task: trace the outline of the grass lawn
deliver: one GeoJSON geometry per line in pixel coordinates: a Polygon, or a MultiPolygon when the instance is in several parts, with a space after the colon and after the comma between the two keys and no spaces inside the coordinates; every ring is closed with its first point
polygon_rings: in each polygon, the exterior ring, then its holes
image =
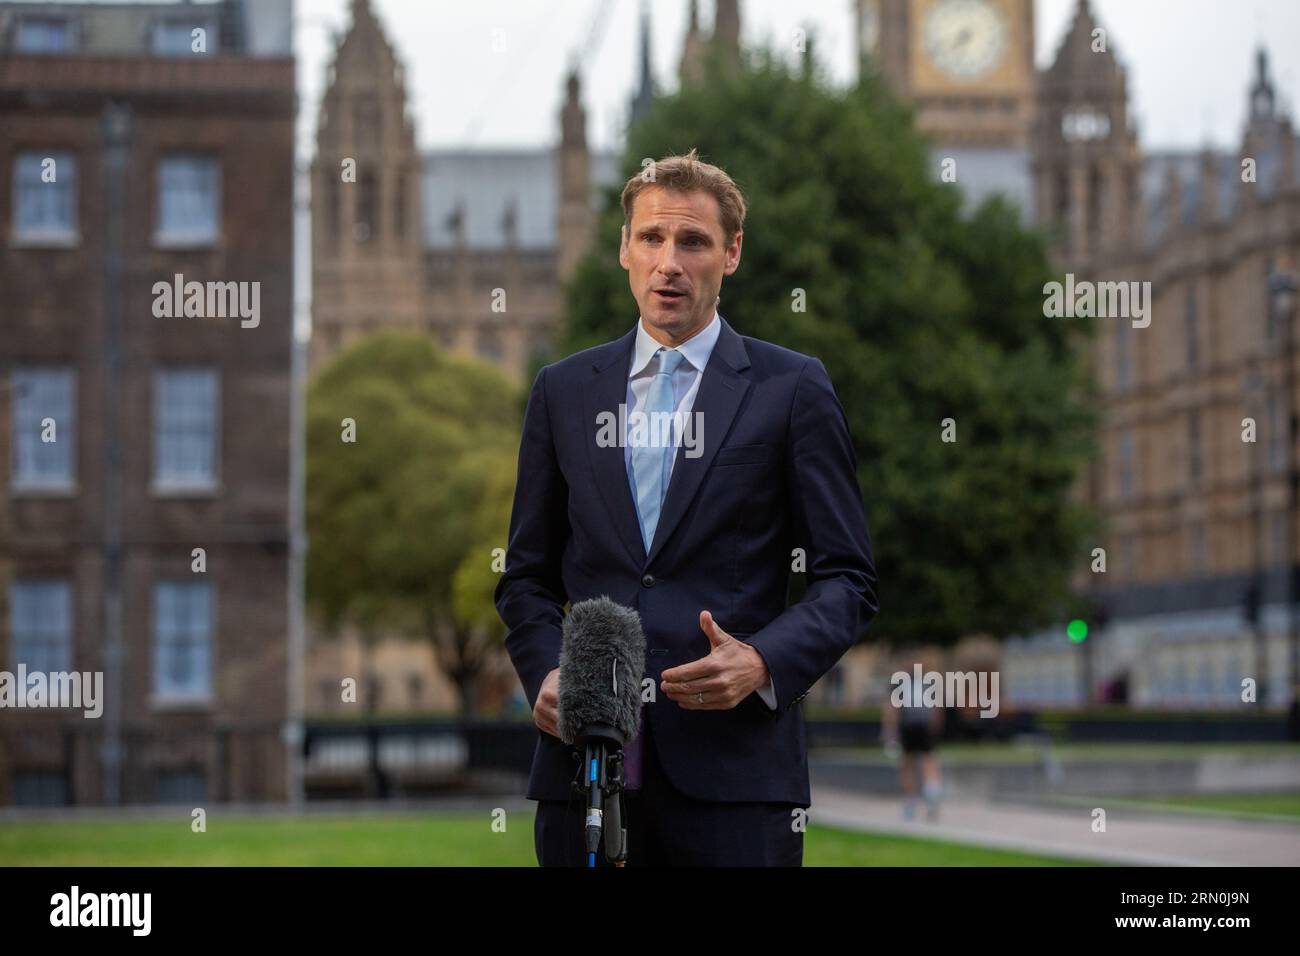
{"type": "MultiPolygon", "coordinates": [[[[191,833],[188,814],[172,822],[160,821],[0,823],[0,865],[130,866],[135,865],[187,866],[202,865],[257,866],[535,866],[532,813],[510,814],[505,833],[493,832],[489,814],[362,816],[314,816],[294,819],[209,817],[207,833],[191,833]]],[[[810,827],[805,839],[805,866],[1074,866],[1071,861],[972,847],[932,840],[854,833],[823,827],[810,827]]]]}

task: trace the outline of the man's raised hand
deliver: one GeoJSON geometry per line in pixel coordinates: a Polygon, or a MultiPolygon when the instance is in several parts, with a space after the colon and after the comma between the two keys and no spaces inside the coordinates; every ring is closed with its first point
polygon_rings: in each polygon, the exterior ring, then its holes
{"type": "Polygon", "coordinates": [[[732,709],[750,693],[767,684],[769,675],[761,655],[750,645],[734,638],[717,624],[709,610],[700,612],[700,626],[710,644],[709,656],[664,671],[661,676],[661,688],[668,697],[686,709],[732,709]]]}

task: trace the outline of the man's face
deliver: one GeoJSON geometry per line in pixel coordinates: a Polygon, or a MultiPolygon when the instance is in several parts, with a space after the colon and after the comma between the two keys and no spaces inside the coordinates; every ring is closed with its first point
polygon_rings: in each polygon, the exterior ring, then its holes
{"type": "Polygon", "coordinates": [[[738,231],[730,243],[725,240],[717,199],[705,191],[684,192],[651,186],[636,197],[630,227],[624,227],[619,255],[621,264],[629,273],[629,283],[648,332],[663,344],[677,345],[699,331],[712,316],[724,275],[730,275],[738,268],[743,234],[738,231]]]}

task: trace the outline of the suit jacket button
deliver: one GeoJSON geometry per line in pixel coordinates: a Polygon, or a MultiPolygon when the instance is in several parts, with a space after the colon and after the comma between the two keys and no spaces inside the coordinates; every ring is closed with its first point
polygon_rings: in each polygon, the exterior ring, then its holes
{"type": "Polygon", "coordinates": [[[652,574],[646,573],[641,580],[642,585],[647,588],[653,587],[657,581],[652,574]]]}

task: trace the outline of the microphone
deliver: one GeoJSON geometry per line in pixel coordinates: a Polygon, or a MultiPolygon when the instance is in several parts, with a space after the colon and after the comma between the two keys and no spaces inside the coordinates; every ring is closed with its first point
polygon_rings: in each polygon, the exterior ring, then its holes
{"type": "Polygon", "coordinates": [[[568,745],[583,745],[592,740],[602,740],[621,748],[636,734],[641,704],[641,684],[644,676],[645,640],[638,613],[603,596],[574,604],[563,624],[558,691],[557,721],[561,739],[568,745]]]}
{"type": "Polygon", "coordinates": [[[562,742],[585,750],[580,783],[574,785],[587,795],[586,842],[589,868],[594,866],[607,814],[610,832],[605,842],[606,857],[620,867],[626,863],[627,833],[622,824],[622,747],[638,732],[646,642],[638,613],[603,596],[573,604],[563,624],[558,687],[557,724],[562,742]]]}

